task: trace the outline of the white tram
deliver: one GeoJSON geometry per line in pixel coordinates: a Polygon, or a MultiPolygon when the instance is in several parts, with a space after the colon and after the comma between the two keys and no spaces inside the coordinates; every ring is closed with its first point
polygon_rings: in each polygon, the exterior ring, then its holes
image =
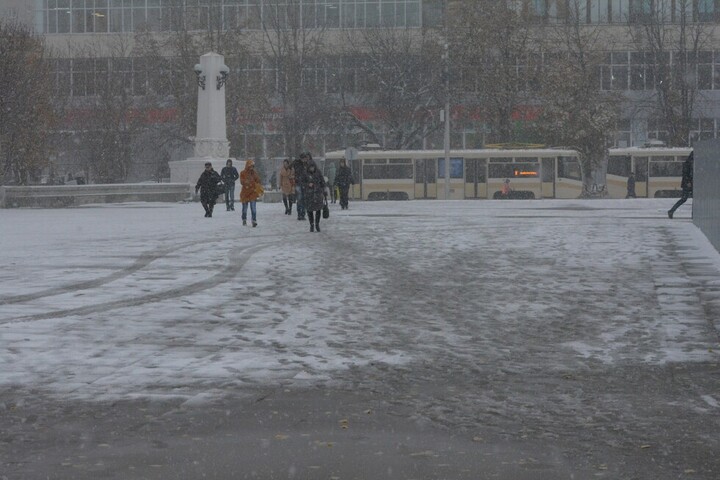
{"type": "MultiPolygon", "coordinates": [[[[577,198],[583,190],[577,152],[569,149],[544,148],[514,149],[487,148],[475,150],[450,150],[450,199],[488,199],[499,198],[503,182],[509,178],[513,198],[577,198]]],[[[440,150],[406,151],[395,150],[358,151],[357,159],[349,162],[355,182],[350,194],[352,198],[368,200],[444,199],[445,165],[444,151],[440,150]]],[[[638,197],[666,197],[679,196],[682,163],[690,153],[690,148],[633,148],[610,149],[606,170],[595,174],[597,189],[609,198],[625,198],[627,180],[631,171],[636,173],[636,193],[638,197]]],[[[344,159],[345,151],[327,152],[324,165],[344,159]]]]}

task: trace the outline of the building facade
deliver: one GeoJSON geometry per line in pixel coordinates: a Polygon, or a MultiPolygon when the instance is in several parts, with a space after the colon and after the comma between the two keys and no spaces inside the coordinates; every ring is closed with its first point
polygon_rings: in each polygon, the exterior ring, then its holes
{"type": "MultiPolygon", "coordinates": [[[[176,32],[236,31],[248,38],[261,38],[269,23],[280,29],[289,28],[293,21],[304,29],[321,30],[343,42],[344,37],[338,32],[371,30],[379,27],[441,31],[447,15],[462,15],[463,2],[454,0],[0,0],[0,15],[16,15],[46,39],[47,44],[58,51],[54,66],[57,89],[81,106],[98,93],[99,85],[110,69],[121,73],[128,93],[141,99],[155,88],[153,79],[159,65],[129,49],[127,58],[78,54],[82,49],[68,50],[67,45],[107,44],[122,35],[130,40],[140,32],[152,32],[162,36],[176,32]]],[[[702,28],[706,33],[701,47],[692,52],[692,77],[698,90],[688,142],[720,136],[720,40],[716,39],[715,29],[720,17],[720,0],[518,0],[509,2],[519,11],[529,15],[538,26],[560,24],[576,19],[586,28],[596,28],[610,38],[604,60],[597,70],[598,89],[623,93],[623,118],[617,124],[614,139],[615,147],[641,145],[651,139],[668,140],[664,124],[647,108],[657,88],[657,69],[647,50],[639,49],[628,33],[633,25],[645,25],[653,19],[665,24],[702,28]]],[[[356,109],[363,109],[364,65],[335,50],[319,58],[307,58],[303,67],[303,78],[312,77],[313,92],[350,99],[356,109]]],[[[231,141],[235,156],[280,157],[291,153],[279,138],[282,127],[272,119],[279,109],[277,101],[269,101],[267,115],[257,119],[243,119],[239,136],[231,141]]],[[[285,80],[281,64],[264,53],[254,52],[231,60],[230,65],[241,89],[251,88],[252,79],[262,78],[269,86],[268,96],[280,96],[285,80]]],[[[476,148],[485,144],[488,128],[482,118],[467,118],[452,124],[451,144],[455,148],[476,148]]],[[[345,147],[351,140],[346,135],[320,128],[307,145],[319,153],[345,147]]],[[[433,129],[414,148],[434,148],[442,145],[442,133],[433,129]]],[[[458,73],[452,79],[467,86],[462,98],[472,99],[476,88],[458,73]]],[[[667,51],[671,63],[678,63],[679,52],[667,51]]],[[[359,131],[352,142],[372,140],[359,131]]],[[[516,67],[519,77],[528,67],[519,61],[516,67]]],[[[158,118],[167,118],[166,114],[154,112],[158,118]]],[[[182,72],[170,71],[170,75],[182,76],[182,72]]],[[[386,137],[381,131],[378,137],[382,143],[386,137]]]]}

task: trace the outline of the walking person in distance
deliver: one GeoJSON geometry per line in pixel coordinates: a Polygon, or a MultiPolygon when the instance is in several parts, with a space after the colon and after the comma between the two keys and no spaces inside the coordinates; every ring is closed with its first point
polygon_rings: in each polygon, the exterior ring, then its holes
{"type": "Polygon", "coordinates": [[[311,160],[311,156],[309,152],[304,152],[291,164],[294,170],[295,188],[295,198],[297,206],[297,220],[304,220],[305,216],[304,187],[308,161],[311,160]]]}
{"type": "Polygon", "coordinates": [[[292,215],[292,206],[294,201],[295,181],[294,171],[292,167],[289,159],[285,159],[280,169],[280,186],[282,194],[283,203],[285,207],[285,215],[292,215]]]}
{"type": "Polygon", "coordinates": [[[340,201],[341,209],[348,209],[349,203],[349,187],[354,183],[351,170],[347,165],[345,159],[341,159],[335,182],[340,191],[340,201]]]}
{"type": "Polygon", "coordinates": [[[683,164],[682,169],[682,174],[681,185],[682,193],[681,197],[667,213],[669,218],[672,219],[675,211],[683,204],[684,204],[693,193],[694,156],[694,152],[691,152],[690,154],[683,164]]]}
{"type": "Polygon", "coordinates": [[[304,190],[305,200],[305,204],[310,225],[310,232],[316,231],[320,233],[320,219],[322,214],[322,210],[327,200],[325,191],[326,185],[322,172],[321,173],[312,159],[308,164],[304,190]]]}
{"type": "Polygon", "coordinates": [[[195,193],[200,192],[200,197],[201,203],[205,211],[205,217],[212,217],[213,210],[215,205],[218,194],[218,185],[222,180],[219,174],[212,168],[212,164],[210,162],[206,162],[204,171],[199,178],[195,188],[195,193]]]}
{"type": "Polygon", "coordinates": [[[235,181],[239,179],[239,174],[237,170],[233,165],[231,159],[228,159],[225,166],[221,171],[220,175],[225,185],[225,199],[227,211],[234,211],[234,201],[235,181]]]}
{"type": "Polygon", "coordinates": [[[253,160],[247,160],[244,168],[240,175],[241,188],[240,199],[242,203],[242,224],[247,226],[247,212],[248,206],[250,206],[252,223],[253,228],[257,226],[257,221],[256,204],[257,200],[263,193],[261,182],[259,175],[255,169],[253,160]]]}
{"type": "Polygon", "coordinates": [[[331,203],[336,203],[335,184],[336,174],[337,172],[336,167],[334,162],[330,162],[326,169],[327,183],[330,189],[330,199],[331,203]]]}
{"type": "Polygon", "coordinates": [[[627,192],[626,199],[629,198],[637,198],[636,195],[635,188],[636,180],[634,172],[631,172],[628,178],[627,183],[627,192]]]}

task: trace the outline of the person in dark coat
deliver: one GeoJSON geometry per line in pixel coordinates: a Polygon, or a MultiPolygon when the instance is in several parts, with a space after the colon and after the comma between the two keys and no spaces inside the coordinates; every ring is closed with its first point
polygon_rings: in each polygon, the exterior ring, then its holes
{"type": "Polygon", "coordinates": [[[206,162],[204,171],[199,178],[195,188],[196,195],[200,191],[201,204],[205,210],[205,217],[212,217],[214,207],[218,194],[218,185],[222,180],[219,174],[212,168],[212,164],[210,162],[206,162]]]}
{"type": "Polygon", "coordinates": [[[349,201],[348,194],[350,185],[354,184],[351,171],[347,165],[345,159],[341,159],[335,182],[340,191],[340,201],[341,209],[348,209],[349,201]]]}
{"type": "Polygon", "coordinates": [[[293,161],[292,166],[294,170],[295,186],[295,199],[297,206],[297,220],[305,220],[305,209],[303,189],[304,189],[307,166],[308,163],[312,158],[309,152],[302,152],[299,158],[293,161]]]}
{"type": "Polygon", "coordinates": [[[225,199],[227,211],[234,211],[234,201],[235,181],[239,179],[239,174],[237,170],[233,165],[232,160],[228,159],[225,166],[221,171],[220,175],[225,185],[225,199]]]}
{"type": "Polygon", "coordinates": [[[310,223],[310,232],[316,231],[320,233],[320,220],[323,207],[326,202],[326,184],[323,175],[312,160],[308,162],[307,171],[304,180],[304,195],[305,205],[310,223]]]}
{"type": "Polygon", "coordinates": [[[681,197],[668,212],[668,216],[671,220],[678,207],[685,203],[689,197],[693,195],[693,185],[694,163],[694,153],[692,151],[684,163],[683,162],[681,185],[682,193],[681,197]]]}
{"type": "Polygon", "coordinates": [[[627,183],[627,193],[626,198],[636,198],[635,185],[636,181],[634,172],[631,172],[628,178],[627,183]]]}

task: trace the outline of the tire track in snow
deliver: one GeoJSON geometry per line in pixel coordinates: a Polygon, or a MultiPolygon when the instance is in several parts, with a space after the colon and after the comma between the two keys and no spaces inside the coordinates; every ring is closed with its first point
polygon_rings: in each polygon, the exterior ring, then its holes
{"type": "Polygon", "coordinates": [[[155,303],[170,299],[191,295],[214,287],[231,279],[237,275],[239,271],[255,253],[273,245],[275,242],[262,245],[248,247],[231,254],[229,264],[216,274],[208,278],[180,287],[174,288],[161,292],[98,304],[14,318],[0,323],[2,325],[60,318],[81,315],[86,315],[111,310],[138,306],[149,303],[155,303]]]}
{"type": "Polygon", "coordinates": [[[114,281],[131,275],[136,272],[144,268],[152,262],[168,255],[173,252],[196,244],[205,243],[202,241],[195,241],[191,242],[187,242],[171,247],[163,247],[142,254],[130,266],[123,268],[103,277],[59,286],[36,292],[25,294],[0,297],[0,306],[30,301],[80,290],[95,288],[114,281]]]}

